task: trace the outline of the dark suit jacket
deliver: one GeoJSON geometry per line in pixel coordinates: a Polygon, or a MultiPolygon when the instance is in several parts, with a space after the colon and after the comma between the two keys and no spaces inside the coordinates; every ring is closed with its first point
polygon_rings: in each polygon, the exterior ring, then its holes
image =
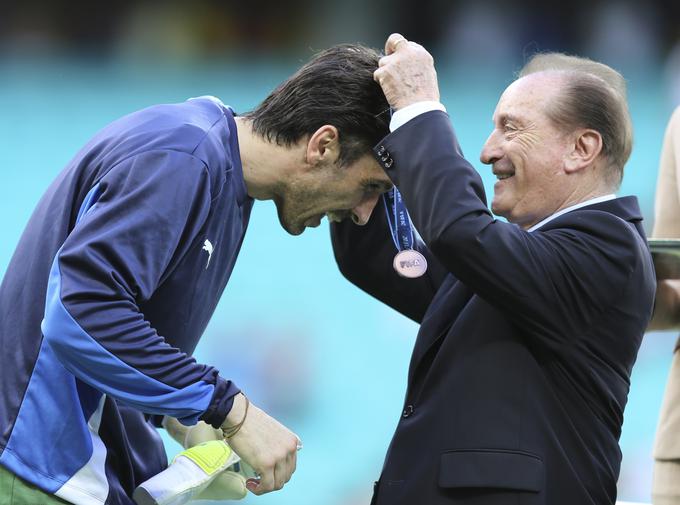
{"type": "Polygon", "coordinates": [[[618,444],[631,371],[644,331],[651,316],[656,282],[636,198],[620,198],[567,212],[531,234],[514,225],[495,220],[486,207],[483,186],[478,174],[462,156],[447,114],[438,111],[420,115],[385,138],[375,151],[390,177],[401,191],[415,225],[428,247],[420,247],[430,263],[427,275],[415,280],[399,278],[391,267],[395,251],[381,205],[364,228],[349,223],[333,224],[332,237],[336,258],[343,274],[358,286],[421,324],[412,356],[403,412],[392,440],[374,498],[377,505],[454,504],[515,504],[577,505],[614,503],[621,456],[618,444]]]}

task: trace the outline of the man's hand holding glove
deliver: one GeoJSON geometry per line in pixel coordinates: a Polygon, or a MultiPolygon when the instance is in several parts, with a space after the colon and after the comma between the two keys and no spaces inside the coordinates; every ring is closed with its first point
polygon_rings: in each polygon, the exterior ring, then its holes
{"type": "Polygon", "coordinates": [[[250,404],[244,395],[240,394],[235,397],[233,407],[219,430],[203,422],[190,426],[185,426],[175,419],[165,416],[162,424],[170,436],[185,448],[174,460],[169,468],[141,484],[132,496],[139,505],[178,505],[194,499],[207,500],[236,500],[244,498],[248,490],[258,495],[282,488],[295,470],[297,451],[302,447],[299,438],[282,425],[255,406],[250,404]]]}
{"type": "MultiPolygon", "coordinates": [[[[239,500],[245,497],[247,493],[246,480],[246,471],[250,469],[242,462],[230,466],[219,472],[212,482],[199,494],[193,499],[202,500],[239,500]]],[[[193,426],[186,426],[180,423],[177,419],[166,416],[163,420],[163,426],[171,437],[185,449],[189,449],[203,443],[224,440],[222,431],[215,428],[201,421],[193,426]]]]}

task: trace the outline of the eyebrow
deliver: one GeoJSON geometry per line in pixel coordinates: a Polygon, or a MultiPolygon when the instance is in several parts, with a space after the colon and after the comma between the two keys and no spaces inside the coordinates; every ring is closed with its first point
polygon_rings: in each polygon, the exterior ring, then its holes
{"type": "Polygon", "coordinates": [[[503,124],[507,122],[517,123],[521,125],[525,123],[518,117],[511,114],[503,113],[498,118],[498,122],[499,124],[503,124]]]}

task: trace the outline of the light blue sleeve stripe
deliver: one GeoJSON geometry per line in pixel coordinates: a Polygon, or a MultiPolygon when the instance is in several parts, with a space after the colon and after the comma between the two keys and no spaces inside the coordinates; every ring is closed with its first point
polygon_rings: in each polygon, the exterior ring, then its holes
{"type": "Polygon", "coordinates": [[[60,297],[61,281],[57,254],[52,265],[48,285],[45,315],[41,327],[45,339],[66,369],[81,380],[102,392],[126,403],[146,413],[170,415],[183,421],[187,424],[194,424],[208,407],[214,391],[214,386],[203,382],[195,383],[182,389],[176,389],[152,378],[131,367],[109,352],[81,328],[64,307],[60,297]]]}
{"type": "Polygon", "coordinates": [[[101,185],[97,184],[88,192],[79,210],[76,221],[76,225],[80,221],[85,214],[91,210],[101,195],[100,186],[101,185]]]}
{"type": "MultiPolygon", "coordinates": [[[[83,329],[66,310],[61,299],[61,275],[58,260],[61,248],[53,260],[48,283],[45,313],[41,326],[42,332],[46,341],[66,369],[84,382],[104,393],[146,413],[168,415],[178,418],[186,424],[194,424],[208,407],[214,391],[214,385],[203,382],[198,382],[181,389],[174,388],[142,373],[130,366],[108,351],[83,329]]],[[[93,207],[99,196],[99,187],[95,186],[88,194],[78,214],[78,222],[93,207]]]]}

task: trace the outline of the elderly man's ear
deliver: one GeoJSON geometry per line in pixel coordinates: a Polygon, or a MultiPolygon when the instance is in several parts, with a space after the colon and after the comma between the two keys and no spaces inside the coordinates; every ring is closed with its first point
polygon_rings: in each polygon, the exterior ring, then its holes
{"type": "Polygon", "coordinates": [[[565,171],[568,173],[575,173],[583,169],[592,165],[601,152],[603,147],[602,138],[599,132],[591,129],[578,130],[573,138],[572,150],[567,155],[565,161],[565,171]]]}

